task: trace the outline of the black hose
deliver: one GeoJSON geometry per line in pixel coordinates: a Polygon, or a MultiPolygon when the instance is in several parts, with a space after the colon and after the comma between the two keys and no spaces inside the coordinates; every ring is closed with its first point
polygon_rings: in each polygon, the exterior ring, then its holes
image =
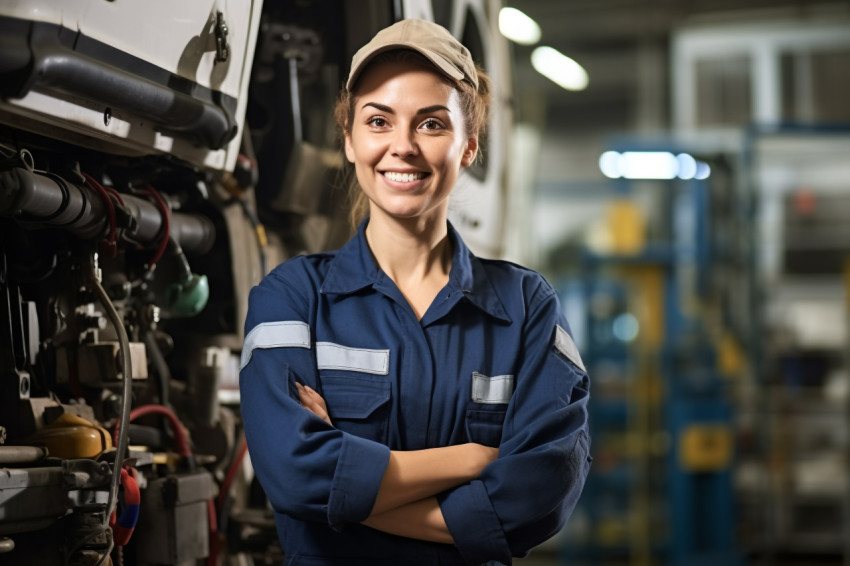
{"type": "Polygon", "coordinates": [[[144,333],[143,339],[147,353],[153,365],[157,375],[157,385],[160,405],[170,406],[169,393],[171,373],[156,339],[155,331],[149,330],[144,333]]]}
{"type": "MultiPolygon", "coordinates": [[[[80,185],[54,175],[41,172],[32,172],[21,166],[5,171],[0,171],[0,216],[11,216],[20,222],[60,227],[82,239],[97,239],[105,236],[110,228],[107,218],[107,206],[102,195],[86,185],[80,185]]],[[[160,241],[164,221],[161,210],[151,201],[131,195],[122,195],[124,212],[131,218],[121,230],[125,238],[144,245],[160,241]]],[[[192,253],[203,254],[211,248],[215,240],[215,226],[206,216],[174,212],[171,216],[169,235],[177,241],[184,250],[192,253]]]]}

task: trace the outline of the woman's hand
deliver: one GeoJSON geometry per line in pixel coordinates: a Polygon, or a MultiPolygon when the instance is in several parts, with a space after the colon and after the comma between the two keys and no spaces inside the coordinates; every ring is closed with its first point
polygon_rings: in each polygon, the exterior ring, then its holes
{"type": "Polygon", "coordinates": [[[298,390],[301,405],[332,426],[333,425],[329,416],[325,400],[314,390],[308,386],[296,382],[296,386],[298,390]]]}
{"type": "MultiPolygon", "coordinates": [[[[441,525],[427,540],[442,542],[451,541],[435,500],[425,502],[441,492],[477,478],[486,467],[498,458],[500,449],[473,443],[411,451],[392,451],[371,516],[377,520],[365,523],[379,530],[410,537],[408,531],[399,531],[397,526],[391,527],[392,523],[409,514],[427,516],[430,527],[441,525]],[[383,517],[379,521],[376,516],[398,508],[398,513],[383,517]]],[[[325,400],[314,389],[296,382],[300,402],[302,406],[332,426],[325,400]]],[[[422,526],[418,520],[412,524],[422,526]]]]}
{"type": "Polygon", "coordinates": [[[471,443],[467,445],[471,451],[471,456],[474,460],[474,468],[479,472],[474,476],[477,477],[482,472],[484,468],[497,459],[499,454],[499,449],[495,447],[491,447],[478,444],[471,443]]]}

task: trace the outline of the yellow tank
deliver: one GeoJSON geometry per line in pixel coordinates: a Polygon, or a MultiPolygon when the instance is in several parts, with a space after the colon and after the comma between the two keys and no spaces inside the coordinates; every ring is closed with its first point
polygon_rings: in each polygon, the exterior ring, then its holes
{"type": "Polygon", "coordinates": [[[49,456],[61,458],[94,458],[103,452],[112,448],[112,442],[111,437],[107,430],[81,417],[65,413],[26,440],[28,444],[46,447],[49,456]]]}

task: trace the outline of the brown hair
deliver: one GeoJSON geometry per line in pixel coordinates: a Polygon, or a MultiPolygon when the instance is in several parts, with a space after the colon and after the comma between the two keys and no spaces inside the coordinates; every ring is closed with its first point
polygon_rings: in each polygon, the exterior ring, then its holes
{"type": "MultiPolygon", "coordinates": [[[[455,82],[441,73],[424,57],[414,51],[400,49],[381,53],[372,60],[369,65],[391,62],[412,63],[433,70],[446,82],[458,90],[467,135],[480,137],[486,128],[491,100],[491,85],[489,77],[480,67],[476,66],[478,77],[478,89],[467,81],[455,82]]],[[[347,189],[351,205],[349,217],[352,227],[356,227],[368,214],[368,199],[360,187],[355,174],[353,165],[346,161],[343,171],[342,183],[347,189]]],[[[334,116],[341,135],[343,145],[345,136],[351,133],[356,97],[357,81],[350,91],[343,88],[337,100],[334,110],[334,116]]]]}

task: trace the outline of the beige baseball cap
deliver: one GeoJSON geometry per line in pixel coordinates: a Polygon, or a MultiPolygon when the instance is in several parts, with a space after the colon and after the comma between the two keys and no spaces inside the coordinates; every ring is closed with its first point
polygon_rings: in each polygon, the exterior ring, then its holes
{"type": "Polygon", "coordinates": [[[478,89],[478,79],[474,62],[468,49],[452,36],[450,32],[440,25],[426,20],[416,19],[405,19],[383,29],[376,34],[371,41],[358,50],[353,57],[349,76],[345,87],[350,91],[357,78],[375,56],[384,52],[397,49],[409,49],[420,53],[436,66],[438,70],[451,79],[458,82],[465,80],[478,89]]]}

